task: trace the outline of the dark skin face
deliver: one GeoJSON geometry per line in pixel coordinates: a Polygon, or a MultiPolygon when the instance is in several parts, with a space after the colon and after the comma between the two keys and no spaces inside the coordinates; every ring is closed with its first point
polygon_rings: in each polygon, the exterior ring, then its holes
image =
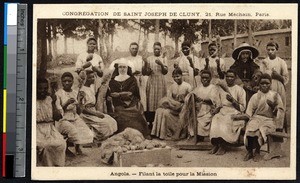
{"type": "Polygon", "coordinates": [[[271,85],[271,81],[268,79],[263,79],[265,78],[261,79],[259,86],[260,86],[260,91],[264,93],[267,93],[270,89],[271,85]]]}
{"type": "Polygon", "coordinates": [[[48,93],[48,87],[49,89],[48,84],[49,83],[38,83],[37,86],[37,99],[39,100],[43,100],[47,97],[48,93]]]}
{"type": "Polygon", "coordinates": [[[186,46],[184,46],[183,48],[182,46],[182,51],[185,56],[188,56],[190,53],[190,47],[186,46]]]}
{"type": "Polygon", "coordinates": [[[260,78],[262,74],[261,72],[258,72],[254,74],[253,79],[254,83],[258,85],[260,78]]]}
{"type": "Polygon", "coordinates": [[[96,41],[92,40],[90,40],[87,44],[88,49],[88,53],[94,53],[95,48],[96,50],[97,45],[96,41]]]}
{"type": "Polygon", "coordinates": [[[89,73],[88,75],[87,73],[86,84],[84,85],[89,86],[92,84],[94,84],[95,78],[95,77],[94,73],[89,73]]]}
{"type": "Polygon", "coordinates": [[[216,55],[217,50],[217,46],[210,46],[209,49],[209,55],[213,58],[214,58],[218,55],[216,55]]]}
{"type": "Polygon", "coordinates": [[[202,73],[201,76],[201,82],[205,88],[206,87],[209,86],[211,79],[211,78],[210,74],[206,73],[202,73]]]}
{"type": "Polygon", "coordinates": [[[270,58],[271,59],[275,59],[276,57],[276,55],[277,51],[275,46],[267,46],[266,51],[267,49],[267,53],[270,58]]]}
{"type": "Polygon", "coordinates": [[[226,82],[229,87],[233,86],[235,81],[235,74],[231,72],[228,72],[226,75],[226,82]]]}
{"type": "Polygon", "coordinates": [[[161,55],[161,46],[157,45],[156,44],[153,48],[154,50],[154,54],[157,58],[158,57],[161,55]]]}
{"type": "Polygon", "coordinates": [[[137,45],[131,45],[129,49],[132,57],[133,55],[134,57],[137,56],[138,50],[139,49],[137,45]]]}
{"type": "Polygon", "coordinates": [[[71,77],[67,77],[69,76],[62,78],[62,85],[64,90],[67,91],[71,91],[71,90],[73,83],[73,78],[71,77]]]}
{"type": "Polygon", "coordinates": [[[178,85],[182,84],[182,75],[178,74],[174,74],[176,75],[172,75],[172,76],[174,80],[178,85]]]}

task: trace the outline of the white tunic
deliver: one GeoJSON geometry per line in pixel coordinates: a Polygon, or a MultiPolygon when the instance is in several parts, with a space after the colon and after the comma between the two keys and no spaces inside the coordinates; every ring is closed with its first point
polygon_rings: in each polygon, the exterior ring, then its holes
{"type": "Polygon", "coordinates": [[[175,64],[178,64],[179,68],[182,70],[183,76],[183,81],[184,81],[190,84],[193,88],[200,84],[198,83],[197,82],[201,81],[200,80],[199,76],[195,76],[198,78],[195,78],[193,69],[190,65],[189,61],[187,58],[188,56],[191,57],[195,68],[200,69],[199,60],[199,58],[191,54],[187,56],[186,56],[182,53],[181,52],[181,56],[175,60],[175,64]]]}
{"type": "Polygon", "coordinates": [[[276,58],[272,60],[268,57],[269,58],[264,59],[260,65],[260,70],[264,73],[270,74],[271,75],[273,70],[280,74],[283,77],[284,83],[281,82],[277,80],[273,79],[272,80],[271,90],[278,92],[280,94],[283,104],[285,110],[286,106],[286,93],[285,86],[288,82],[289,81],[288,70],[287,65],[285,61],[279,57],[276,57],[276,58]]]}

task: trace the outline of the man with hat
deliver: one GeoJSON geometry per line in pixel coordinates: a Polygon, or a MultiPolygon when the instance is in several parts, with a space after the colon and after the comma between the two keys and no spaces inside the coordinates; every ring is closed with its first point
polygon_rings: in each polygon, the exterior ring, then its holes
{"type": "Polygon", "coordinates": [[[253,94],[257,92],[253,90],[253,89],[251,81],[252,81],[255,74],[259,71],[259,67],[254,61],[255,57],[256,59],[259,54],[259,51],[255,48],[251,46],[247,43],[243,43],[233,51],[232,56],[235,61],[233,65],[229,68],[235,71],[238,77],[242,82],[244,88],[246,92],[246,100],[248,104],[248,102],[253,94]]]}
{"type": "MultiPolygon", "coordinates": [[[[181,56],[175,60],[174,67],[174,68],[178,68],[179,67],[182,71],[183,77],[183,81],[184,81],[190,84],[193,88],[197,86],[197,84],[195,78],[199,73],[199,59],[195,55],[191,54],[190,47],[191,49],[191,44],[188,42],[183,42],[181,46],[182,50],[181,56]]],[[[198,80],[200,81],[200,77],[198,80]]]]}
{"type": "Polygon", "coordinates": [[[225,67],[225,63],[223,59],[219,58],[218,53],[218,46],[216,42],[211,42],[208,46],[209,56],[204,59],[201,60],[200,65],[200,70],[210,70],[210,71],[212,74],[212,83],[215,84],[217,79],[224,79],[225,67]]]}

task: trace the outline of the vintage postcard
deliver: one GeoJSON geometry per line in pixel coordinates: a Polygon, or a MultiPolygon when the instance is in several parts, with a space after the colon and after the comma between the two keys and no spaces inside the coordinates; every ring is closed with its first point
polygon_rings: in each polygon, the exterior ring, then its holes
{"type": "Polygon", "coordinates": [[[271,179],[280,180],[296,178],[296,127],[298,11],[297,4],[195,4],[35,4],[33,11],[32,140],[32,180],[198,180],[271,179]]]}

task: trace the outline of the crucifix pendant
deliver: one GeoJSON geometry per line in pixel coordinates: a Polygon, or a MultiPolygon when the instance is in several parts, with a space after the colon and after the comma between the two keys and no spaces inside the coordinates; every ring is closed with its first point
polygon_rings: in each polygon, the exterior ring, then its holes
{"type": "Polygon", "coordinates": [[[245,79],[246,77],[246,75],[247,71],[245,69],[243,72],[244,76],[245,79]]]}

